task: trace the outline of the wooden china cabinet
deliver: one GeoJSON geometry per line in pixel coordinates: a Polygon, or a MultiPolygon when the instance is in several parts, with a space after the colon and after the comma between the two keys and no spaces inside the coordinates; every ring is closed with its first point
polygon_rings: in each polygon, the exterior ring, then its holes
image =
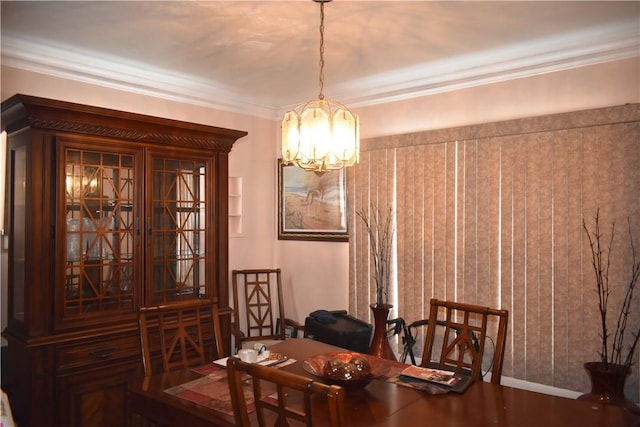
{"type": "Polygon", "coordinates": [[[137,316],[138,307],[213,296],[220,299],[225,346],[230,350],[228,292],[228,155],[234,142],[248,133],[22,95],[17,95],[2,103],[2,127],[8,134],[5,228],[8,232],[8,325],[3,335],[8,342],[8,372],[3,372],[3,383],[10,398],[16,422],[22,427],[61,426],[124,426],[127,383],[142,373],[137,316]]]}

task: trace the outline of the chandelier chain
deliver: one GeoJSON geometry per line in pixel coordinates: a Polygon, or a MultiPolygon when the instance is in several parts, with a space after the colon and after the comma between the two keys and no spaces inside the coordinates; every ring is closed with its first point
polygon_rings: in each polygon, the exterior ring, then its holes
{"type": "Polygon", "coordinates": [[[318,97],[322,101],[324,98],[323,90],[324,84],[324,4],[322,1],[320,4],[320,18],[321,16],[320,25],[320,47],[319,51],[320,55],[319,66],[319,81],[320,91],[318,97]]]}

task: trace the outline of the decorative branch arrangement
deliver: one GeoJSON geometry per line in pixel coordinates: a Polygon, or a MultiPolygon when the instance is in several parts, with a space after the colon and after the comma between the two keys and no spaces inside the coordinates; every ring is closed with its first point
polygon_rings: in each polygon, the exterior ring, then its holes
{"type": "Polygon", "coordinates": [[[640,304],[632,305],[633,295],[640,277],[640,260],[637,258],[631,228],[631,224],[629,220],[629,235],[632,254],[632,260],[630,272],[630,278],[627,285],[623,302],[617,317],[617,322],[611,345],[611,349],[609,353],[609,340],[611,336],[607,327],[608,303],[609,297],[612,292],[609,277],[612,244],[614,239],[615,223],[611,225],[611,234],[608,243],[604,241],[604,237],[600,230],[599,208],[595,216],[594,229],[590,231],[583,218],[583,227],[589,241],[599,300],[602,345],[600,353],[601,361],[605,369],[609,369],[611,365],[622,365],[629,369],[640,338],[640,326],[636,332],[627,332],[627,321],[632,308],[639,311],[640,304]],[[631,337],[631,343],[628,347],[626,355],[623,359],[624,343],[626,336],[631,337]]]}
{"type": "Polygon", "coordinates": [[[363,209],[355,212],[363,221],[366,227],[368,233],[372,258],[374,263],[374,275],[376,286],[376,302],[379,306],[388,303],[388,288],[390,279],[391,265],[391,255],[394,229],[393,212],[390,207],[387,212],[382,212],[376,204],[372,204],[368,210],[363,209]]]}

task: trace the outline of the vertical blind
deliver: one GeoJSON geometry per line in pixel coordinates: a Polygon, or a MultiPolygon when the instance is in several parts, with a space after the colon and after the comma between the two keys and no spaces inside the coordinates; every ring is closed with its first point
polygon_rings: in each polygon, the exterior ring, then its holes
{"type": "MultiPolygon", "coordinates": [[[[395,214],[395,234],[389,302],[395,306],[392,316],[401,316],[408,322],[428,317],[429,300],[434,297],[510,310],[504,376],[580,391],[589,391],[589,380],[582,364],[597,360],[601,342],[597,294],[590,252],[583,228],[583,219],[591,225],[599,208],[602,232],[609,234],[615,221],[615,235],[610,279],[615,288],[609,303],[610,311],[617,311],[630,276],[631,258],[628,221],[640,255],[640,123],[639,104],[618,107],[364,140],[360,164],[348,171],[350,248],[349,309],[357,317],[371,320],[369,305],[375,302],[375,287],[366,230],[356,211],[375,206],[383,210],[391,208],[395,214]]],[[[639,400],[637,353],[626,388],[629,399],[639,400]]],[[[640,323],[640,288],[630,315],[628,330],[637,330],[640,323]]],[[[610,312],[609,329],[614,329],[616,320],[610,312]]]]}

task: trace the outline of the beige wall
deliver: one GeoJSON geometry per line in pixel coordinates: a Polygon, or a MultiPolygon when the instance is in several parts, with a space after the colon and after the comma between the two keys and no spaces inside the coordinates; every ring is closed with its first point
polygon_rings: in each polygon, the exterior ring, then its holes
{"type": "MultiPolygon", "coordinates": [[[[3,100],[16,93],[39,96],[248,131],[249,135],[235,144],[230,156],[230,175],[243,177],[243,235],[230,239],[230,268],[282,267],[286,294],[289,301],[288,316],[303,321],[308,312],[318,309],[346,309],[348,305],[348,243],[288,241],[277,241],[277,198],[276,194],[279,122],[209,109],[26,72],[2,66],[1,95],[3,100]]],[[[363,138],[510,119],[515,118],[640,102],[640,59],[636,58],[472,88],[377,106],[351,108],[360,115],[363,138]]],[[[6,285],[3,280],[2,302],[6,302],[6,285]]],[[[4,277],[4,261],[0,276],[4,277]]]]}

